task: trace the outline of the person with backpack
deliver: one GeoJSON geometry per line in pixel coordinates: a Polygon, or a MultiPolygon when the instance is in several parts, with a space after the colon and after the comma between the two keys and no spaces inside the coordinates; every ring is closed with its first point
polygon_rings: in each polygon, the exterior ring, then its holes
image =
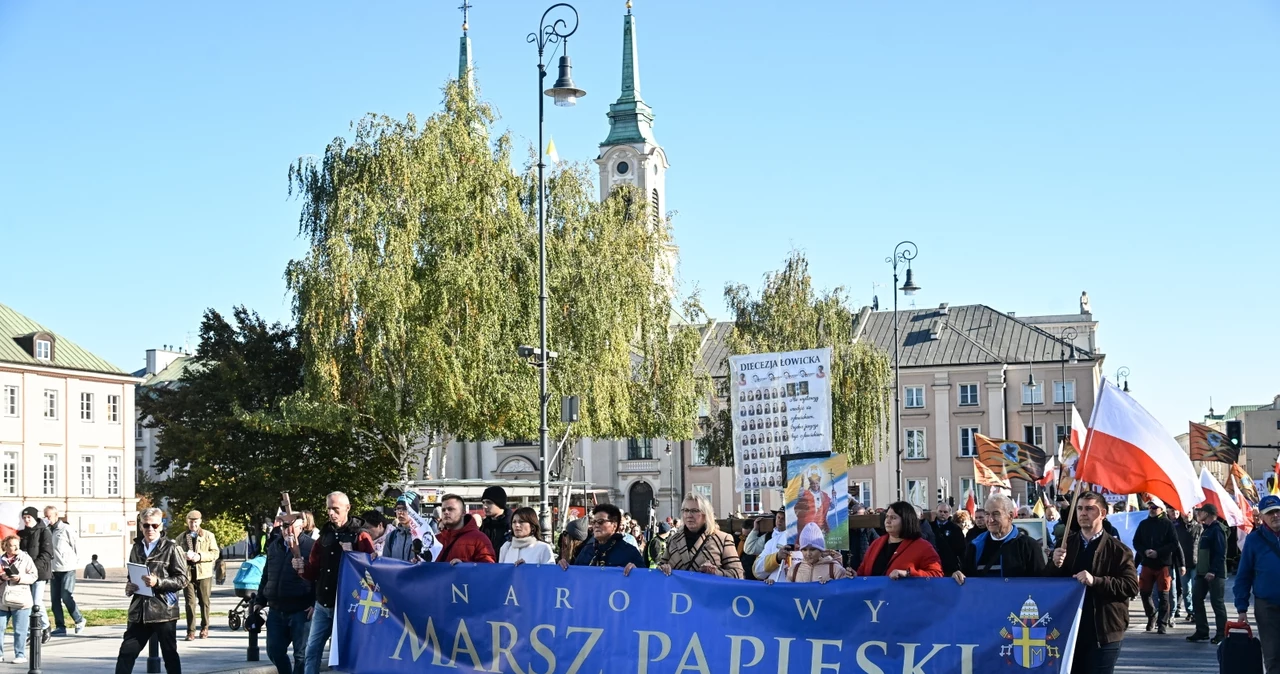
{"type": "Polygon", "coordinates": [[[1235,605],[1238,612],[1238,621],[1247,624],[1251,593],[1254,599],[1254,612],[1258,629],[1257,635],[1262,645],[1264,665],[1267,672],[1280,672],[1280,496],[1266,495],[1259,501],[1258,509],[1262,522],[1246,538],[1241,555],[1234,586],[1235,605]]]}

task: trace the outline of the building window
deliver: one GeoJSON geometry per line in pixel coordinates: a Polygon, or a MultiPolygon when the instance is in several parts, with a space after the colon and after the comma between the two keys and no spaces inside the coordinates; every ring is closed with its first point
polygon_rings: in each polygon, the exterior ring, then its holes
{"type": "Polygon", "coordinates": [[[872,508],[873,501],[872,488],[872,480],[849,480],[850,499],[855,502],[860,503],[868,509],[872,508]]]}
{"type": "Polygon", "coordinates": [[[957,505],[958,508],[964,508],[967,503],[969,495],[972,494],[975,502],[975,508],[984,508],[984,499],[981,485],[976,484],[975,477],[959,477],[960,491],[958,496],[957,505]]]}
{"type": "Polygon", "coordinates": [[[975,406],[979,405],[979,401],[978,384],[961,384],[959,387],[959,406],[975,406]]]}
{"type": "Polygon", "coordinates": [[[691,460],[693,466],[704,466],[708,465],[709,451],[702,446],[700,442],[694,442],[691,460]]]}
{"type": "Polygon", "coordinates": [[[1054,391],[1054,403],[1057,404],[1075,403],[1075,383],[1073,379],[1066,381],[1053,381],[1054,391]]]}
{"type": "Polygon", "coordinates": [[[3,462],[0,470],[3,480],[2,488],[5,496],[16,496],[18,492],[18,453],[10,451],[3,454],[3,462]]]}
{"type": "Polygon", "coordinates": [[[693,486],[693,492],[702,496],[709,501],[712,499],[713,491],[712,485],[708,483],[695,483],[693,486]]]}
{"type": "Polygon", "coordinates": [[[1070,427],[1063,424],[1055,424],[1055,446],[1061,446],[1063,442],[1069,439],[1070,427]]]}
{"type": "Polygon", "coordinates": [[[3,390],[3,397],[2,401],[5,416],[16,417],[19,415],[19,407],[18,403],[19,395],[19,390],[18,386],[6,385],[3,390]]]}
{"type": "Polygon", "coordinates": [[[1024,437],[1023,442],[1034,445],[1038,447],[1043,447],[1044,443],[1044,426],[1039,424],[1033,426],[1024,424],[1023,428],[1024,432],[1024,437]]]}
{"type": "Polygon", "coordinates": [[[57,496],[57,454],[44,454],[42,466],[42,495],[47,496],[57,496]]]}
{"type": "Polygon", "coordinates": [[[93,420],[94,393],[82,392],[80,395],[80,417],[81,421],[92,422],[93,420]]]}
{"type": "Polygon", "coordinates": [[[51,359],[51,342],[47,340],[36,340],[35,345],[35,357],[39,360],[47,361],[51,359]]]}
{"type": "Polygon", "coordinates": [[[639,439],[633,438],[628,440],[628,460],[652,459],[652,440],[648,438],[639,439]]]}
{"type": "Polygon", "coordinates": [[[53,389],[45,389],[43,393],[44,405],[44,418],[54,420],[58,419],[58,391],[53,389]]]}
{"type": "Polygon", "coordinates": [[[922,408],[925,406],[924,397],[924,387],[920,386],[909,386],[905,388],[905,397],[904,406],[907,408],[922,408]]]}
{"type": "Polygon", "coordinates": [[[107,395],[107,421],[110,423],[119,423],[121,418],[120,413],[120,407],[121,397],[118,395],[107,395]]]}
{"type": "Polygon", "coordinates": [[[144,427],[140,419],[135,425],[135,439],[138,441],[142,441],[144,438],[144,427]]]}
{"type": "Polygon", "coordinates": [[[93,456],[82,456],[80,468],[80,496],[93,497],[93,483],[94,461],[93,456]]]}
{"type": "Polygon", "coordinates": [[[108,496],[121,496],[121,457],[112,455],[107,458],[107,478],[106,487],[108,496]]]}
{"type": "Polygon", "coordinates": [[[979,433],[979,427],[974,426],[972,427],[961,427],[959,430],[959,457],[976,457],[978,454],[976,446],[976,434],[979,433]]]}
{"type": "MultiPolygon", "coordinates": [[[[145,482],[146,475],[143,466],[143,459],[139,456],[135,461],[136,483],[141,484],[145,482]]],[[[425,476],[426,472],[424,469],[423,473],[425,476]]]]}
{"type": "Polygon", "coordinates": [[[1022,386],[1022,405],[1034,405],[1044,404],[1043,393],[1043,385],[1039,382],[1033,387],[1024,383],[1022,386]]]}
{"type": "Polygon", "coordinates": [[[904,458],[911,460],[922,460],[926,458],[925,443],[925,429],[906,429],[905,452],[904,458]]]}
{"type": "Polygon", "coordinates": [[[743,509],[745,513],[759,513],[761,509],[761,490],[757,489],[752,489],[743,491],[743,509]]]}
{"type": "Polygon", "coordinates": [[[929,501],[928,482],[927,478],[908,478],[906,481],[907,501],[916,506],[923,509],[927,509],[929,501]]]}

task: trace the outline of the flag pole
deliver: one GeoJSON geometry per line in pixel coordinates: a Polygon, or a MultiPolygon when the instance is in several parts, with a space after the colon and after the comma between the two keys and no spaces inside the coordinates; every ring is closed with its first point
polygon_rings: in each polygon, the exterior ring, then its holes
{"type": "Polygon", "coordinates": [[[1066,541],[1071,531],[1072,523],[1074,518],[1077,505],[1083,483],[1077,479],[1073,493],[1070,508],[1063,535],[1058,543],[1059,549],[1065,549],[1066,541]]]}

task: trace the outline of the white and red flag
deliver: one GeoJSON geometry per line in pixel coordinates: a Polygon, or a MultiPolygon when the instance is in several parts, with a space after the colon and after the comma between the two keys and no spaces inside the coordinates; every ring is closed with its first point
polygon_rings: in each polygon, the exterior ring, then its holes
{"type": "Polygon", "coordinates": [[[1231,527],[1240,527],[1246,521],[1245,516],[1236,501],[1206,468],[1201,468],[1200,483],[1204,492],[1204,499],[1198,505],[1209,502],[1215,506],[1221,519],[1231,527]]]}
{"type": "Polygon", "coordinates": [[[19,503],[5,502],[0,504],[0,539],[13,535],[17,535],[20,529],[24,528],[21,513],[23,506],[19,503]]]}
{"type": "Polygon", "coordinates": [[[1148,493],[1157,496],[1170,506],[1184,512],[1205,499],[1205,494],[1188,456],[1158,421],[1129,395],[1104,379],[1101,384],[1077,474],[1078,480],[1099,485],[1119,494],[1148,493]]]}

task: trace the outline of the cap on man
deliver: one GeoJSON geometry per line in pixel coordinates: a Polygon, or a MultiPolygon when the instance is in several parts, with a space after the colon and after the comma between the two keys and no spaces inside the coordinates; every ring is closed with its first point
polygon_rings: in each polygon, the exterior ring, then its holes
{"type": "Polygon", "coordinates": [[[1247,623],[1250,597],[1254,599],[1254,610],[1266,671],[1280,672],[1280,496],[1268,495],[1259,500],[1258,511],[1262,521],[1247,537],[1242,550],[1234,586],[1234,597],[1239,621],[1247,623]]]}

